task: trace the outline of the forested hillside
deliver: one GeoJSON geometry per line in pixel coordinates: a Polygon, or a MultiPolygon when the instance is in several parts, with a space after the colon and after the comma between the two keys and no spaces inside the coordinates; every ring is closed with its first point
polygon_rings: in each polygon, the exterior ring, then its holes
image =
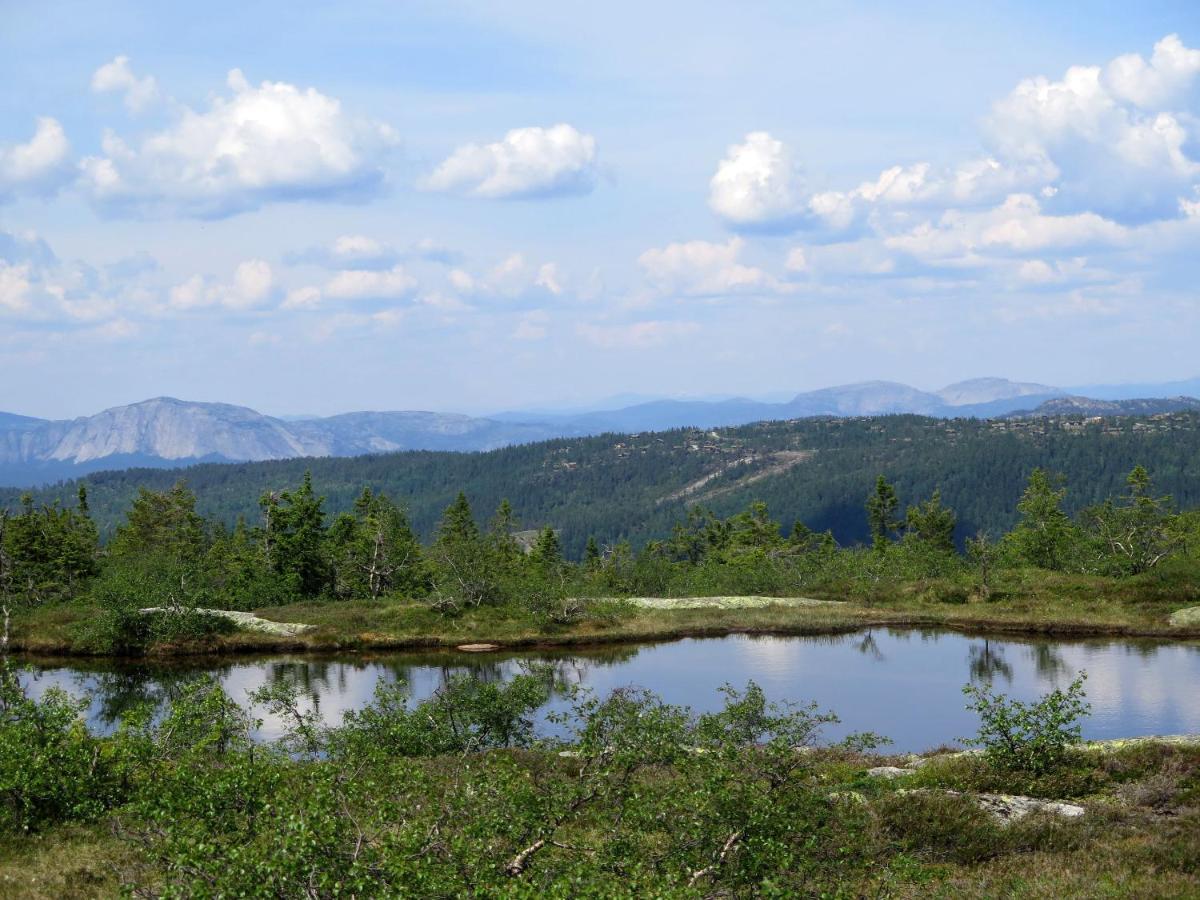
{"type": "MultiPolygon", "coordinates": [[[[1032,469],[1040,466],[1066,476],[1068,512],[1122,492],[1126,475],[1138,463],[1149,469],[1159,490],[1173,495],[1182,507],[1200,505],[1200,414],[1181,414],[1096,420],[1064,418],[1017,421],[941,420],[914,416],[795,420],[705,431],[688,430],[556,440],[480,453],[410,452],[366,457],[300,459],[240,464],[208,464],[173,470],[141,469],[93,475],[86,479],[92,512],[104,537],[111,533],[140,486],[163,490],[182,477],[199,497],[198,512],[233,523],[240,515],[257,524],[261,494],[297,486],[308,469],[329,513],[349,510],[364,486],[386,494],[407,507],[416,530],[427,539],[443,509],[463,490],[479,516],[485,516],[507,497],[524,527],[560,528],[564,551],[577,558],[590,534],[604,545],[628,538],[635,544],[667,534],[689,504],[701,504],[727,516],[754,500],[766,501],[774,518],[789,524],[797,518],[816,530],[830,529],[843,545],[867,538],[864,503],[879,473],[895,483],[903,505],[929,496],[936,489],[957,513],[959,539],[980,529],[1002,532],[1015,522],[1015,503],[1032,469]]],[[[74,499],[79,485],[73,481],[34,493],[37,502],[74,499]]],[[[0,491],[0,506],[15,507],[21,491],[0,491]]]]}

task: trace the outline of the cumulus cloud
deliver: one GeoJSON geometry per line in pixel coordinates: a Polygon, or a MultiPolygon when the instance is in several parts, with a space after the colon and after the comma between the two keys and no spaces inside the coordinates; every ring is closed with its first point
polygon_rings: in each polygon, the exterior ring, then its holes
{"type": "Polygon", "coordinates": [[[595,138],[567,124],[559,124],[549,128],[531,127],[511,130],[499,141],[486,144],[468,144],[457,149],[421,183],[428,190],[453,192],[486,199],[542,198],[590,193],[599,179],[595,138]]]}
{"type": "Polygon", "coordinates": [[[389,269],[403,260],[420,260],[446,265],[456,265],[461,259],[461,254],[430,238],[422,239],[405,248],[363,234],[346,234],[338,237],[329,243],[286,254],[285,261],[290,265],[309,264],[331,269],[389,269]]]}
{"type": "Polygon", "coordinates": [[[1200,180],[1200,122],[1196,86],[1200,73],[1200,51],[1186,47],[1175,34],[1158,41],[1149,60],[1137,54],[1122,55],[1104,66],[1073,66],[1058,80],[1040,76],[1025,79],[993,105],[984,125],[984,153],[942,170],[924,162],[896,165],[848,190],[809,191],[797,162],[785,144],[765,132],[752,132],[728,151],[710,182],[709,205],[732,228],[792,231],[807,226],[836,235],[881,224],[873,220],[890,210],[980,207],[997,203],[1010,194],[1038,194],[1052,212],[1093,212],[1123,225],[1177,216],[1200,180]]]}
{"type": "Polygon", "coordinates": [[[199,275],[195,275],[170,290],[168,296],[168,304],[171,309],[182,311],[213,307],[219,307],[233,311],[247,311],[265,307],[275,294],[275,281],[272,269],[266,261],[259,259],[242,261],[236,268],[230,282],[216,282],[199,275]]]}
{"type": "Polygon", "coordinates": [[[207,110],[199,111],[179,106],[172,126],[131,143],[109,131],[103,138],[103,153],[83,159],[80,178],[87,194],[100,210],[113,215],[179,215],[199,217],[224,217],[268,203],[306,199],[359,199],[376,192],[383,180],[382,159],[397,137],[385,124],[355,119],[343,110],[339,101],[311,88],[304,89],[282,82],[265,81],[255,87],[235,68],[228,75],[229,96],[215,96],[207,110]]]}
{"type": "Polygon", "coordinates": [[[1128,228],[1091,212],[1067,215],[1046,215],[1036,197],[1018,194],[1011,196],[995,209],[980,211],[948,210],[936,223],[925,223],[909,231],[883,239],[886,246],[929,263],[976,263],[984,255],[1030,255],[1048,251],[1077,251],[1083,249],[1120,246],[1132,238],[1128,228]]]}
{"type": "Polygon", "coordinates": [[[799,167],[784,144],[763,130],[747,134],[742,144],[731,145],[710,182],[709,205],[722,219],[735,226],[762,227],[785,227],[797,225],[807,213],[809,201],[799,167]]]}
{"type": "Polygon", "coordinates": [[[1200,71],[1200,51],[1186,48],[1174,34],[1157,43],[1149,62],[1136,53],[1118,57],[1106,66],[1071,66],[1058,81],[1041,76],[1023,80],[1008,96],[995,103],[988,121],[989,136],[1000,154],[1016,163],[1039,166],[1049,172],[1055,205],[1064,209],[1091,209],[1125,223],[1177,215],[1179,199],[1200,179],[1200,161],[1194,155],[1198,137],[1194,86],[1200,71]]]}
{"type": "Polygon", "coordinates": [[[458,294],[465,297],[475,296],[499,298],[509,300],[535,300],[563,297],[567,290],[566,278],[554,262],[530,263],[522,253],[513,253],[485,273],[475,275],[460,268],[453,269],[446,275],[451,288],[458,294]]]}
{"type": "Polygon", "coordinates": [[[285,296],[280,308],[292,310],[312,310],[324,307],[330,300],[342,304],[370,301],[409,299],[414,295],[418,287],[418,281],[399,264],[389,269],[343,269],[331,276],[322,287],[311,285],[292,289],[285,296]]]}
{"type": "Polygon", "coordinates": [[[378,269],[389,268],[397,263],[401,255],[394,247],[378,239],[359,234],[346,234],[338,237],[328,244],[309,248],[305,250],[287,254],[284,260],[290,264],[311,264],[333,269],[378,269]]]}
{"type": "Polygon", "coordinates": [[[0,309],[10,313],[26,313],[30,308],[31,283],[30,278],[30,266],[26,263],[14,265],[4,261],[0,261],[0,309]]]}
{"type": "Polygon", "coordinates": [[[103,324],[122,318],[122,309],[133,309],[145,300],[148,306],[153,304],[143,295],[138,273],[125,277],[114,276],[106,267],[97,268],[78,261],[66,263],[58,259],[46,242],[33,233],[13,234],[0,230],[0,317],[37,325],[41,333],[88,330],[96,335],[103,324]]]}
{"type": "Polygon", "coordinates": [[[53,193],[71,177],[69,160],[70,146],[63,129],[58,121],[50,117],[37,118],[35,130],[30,140],[24,143],[0,144],[0,203],[9,200],[20,194],[47,195],[53,193]]]}
{"type": "Polygon", "coordinates": [[[157,100],[160,94],[155,79],[151,76],[139,78],[133,74],[128,56],[120,55],[97,69],[93,74],[91,81],[91,89],[97,93],[117,92],[123,94],[126,107],[132,113],[139,113],[157,100]]]}
{"type": "Polygon", "coordinates": [[[418,286],[417,280],[406,272],[400,265],[386,271],[352,270],[342,271],[333,276],[324,288],[324,294],[332,299],[343,300],[382,299],[401,299],[411,296],[418,286]]]}
{"type": "Polygon", "coordinates": [[[742,238],[733,238],[723,244],[700,241],[670,244],[663,248],[651,248],[642,253],[638,260],[646,278],[656,289],[665,294],[706,297],[740,293],[770,293],[785,289],[784,285],[761,269],[742,264],[737,260],[745,244],[742,238]]]}

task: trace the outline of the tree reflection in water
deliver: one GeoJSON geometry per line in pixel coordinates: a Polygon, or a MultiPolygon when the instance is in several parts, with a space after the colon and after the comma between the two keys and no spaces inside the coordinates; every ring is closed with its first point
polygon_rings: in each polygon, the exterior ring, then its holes
{"type": "Polygon", "coordinates": [[[969,646],[968,657],[970,677],[971,682],[992,682],[998,674],[1007,682],[1011,683],[1013,675],[1012,665],[1005,660],[1003,648],[993,646],[991,641],[983,638],[982,643],[974,643],[969,646]]]}

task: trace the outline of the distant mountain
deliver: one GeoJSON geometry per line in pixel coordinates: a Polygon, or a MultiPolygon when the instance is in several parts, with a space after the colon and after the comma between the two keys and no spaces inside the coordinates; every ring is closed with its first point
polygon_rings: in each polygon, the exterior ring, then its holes
{"type": "MultiPolygon", "coordinates": [[[[869,539],[863,503],[881,473],[894,483],[902,504],[915,503],[940,489],[943,501],[957,512],[959,538],[985,530],[994,535],[1013,526],[1017,503],[1031,470],[1043,466],[1067,477],[1066,511],[1073,513],[1125,491],[1125,479],[1134,465],[1145,465],[1154,479],[1156,495],[1171,494],[1182,509],[1200,506],[1200,481],[1193,472],[1200,455],[1200,412],[1082,422],[1072,417],[1047,418],[1032,424],[1019,420],[933,419],[915,416],[812,418],[721,428],[552,440],[477,454],[413,452],[343,458],[299,459],[198,466],[168,471],[143,469],[98,473],[87,477],[90,507],[102,535],[111,535],[140,486],[161,491],[183,476],[198,496],[198,510],[231,525],[241,515],[251,522],[261,521],[257,500],[265,492],[296,486],[308,469],[330,517],[351,508],[365,486],[403,502],[418,533],[430,537],[444,509],[462,489],[481,522],[507,497],[525,529],[555,528],[567,553],[577,559],[590,535],[603,546],[670,536],[674,525],[697,503],[726,517],[754,501],[767,502],[773,518],[789,524],[798,520],[819,531],[829,528],[843,545],[869,539]]],[[[69,483],[35,491],[35,502],[73,501],[78,485],[69,483]]],[[[20,490],[0,489],[0,510],[19,503],[20,490]]]]}
{"type": "Polygon", "coordinates": [[[538,440],[560,433],[559,429],[428,412],[367,412],[289,422],[230,404],[186,402],[172,398],[158,398],[67,421],[48,421],[4,414],[0,419],[0,484],[29,485],[106,468],[177,465],[205,461],[256,461],[302,457],[347,456],[412,449],[483,450],[538,440]]]}
{"type": "Polygon", "coordinates": [[[1163,397],[1200,397],[1200,377],[1176,381],[1155,383],[1112,384],[1075,386],[1069,389],[1068,394],[1106,400],[1118,400],[1163,397]]]}
{"type": "Polygon", "coordinates": [[[946,404],[953,406],[973,405],[1030,396],[1050,396],[1063,394],[1063,390],[1050,386],[1033,383],[1013,382],[1006,379],[994,377],[985,377],[959,382],[948,386],[936,392],[937,396],[946,404]]]}
{"type": "Polygon", "coordinates": [[[158,398],[67,421],[52,421],[0,412],[0,485],[34,485],[105,469],[186,465],[201,462],[245,462],[307,457],[341,457],[409,450],[480,451],[562,437],[578,437],[607,433],[637,433],[689,427],[709,428],[730,427],[756,422],[821,417],[850,417],[913,414],[942,418],[994,418],[1012,415],[1127,415],[1191,409],[1188,398],[1174,395],[1167,401],[1132,400],[1106,406],[1113,398],[1087,399],[1048,385],[981,377],[929,392],[896,382],[872,381],[802,392],[781,403],[750,399],[654,400],[611,409],[578,412],[506,413],[487,418],[422,411],[354,412],[328,417],[274,418],[244,407],[158,398]]]}
{"type": "Polygon", "coordinates": [[[0,431],[15,430],[26,430],[46,421],[35,418],[15,414],[0,412],[0,431]]]}
{"type": "Polygon", "coordinates": [[[1091,417],[1102,416],[1141,416],[1196,411],[1200,411],[1200,399],[1184,396],[1165,398],[1138,398],[1119,400],[1101,400],[1087,397],[1069,396],[1047,400],[1031,410],[1019,411],[1009,414],[1008,418],[1029,418],[1078,415],[1091,417]]]}

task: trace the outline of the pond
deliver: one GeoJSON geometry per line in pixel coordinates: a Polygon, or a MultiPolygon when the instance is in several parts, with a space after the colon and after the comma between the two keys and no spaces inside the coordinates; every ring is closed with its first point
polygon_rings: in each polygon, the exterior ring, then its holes
{"type": "MultiPolygon", "coordinates": [[[[977,730],[974,715],[964,709],[963,684],[986,682],[1015,698],[1029,700],[1056,687],[1065,687],[1079,670],[1087,671],[1086,691],[1093,710],[1083,729],[1086,738],[1099,739],[1200,731],[1200,643],[1117,640],[1058,640],[976,637],[948,631],[912,629],[877,629],[833,636],[730,636],[571,651],[479,654],[440,652],[204,659],[165,664],[34,660],[22,677],[33,696],[54,685],[89,699],[88,722],[96,731],[111,731],[124,708],[145,700],[163,707],[184,682],[205,673],[216,676],[235,700],[244,701],[247,693],[277,679],[293,680],[326,724],[337,725],[346,711],[368,704],[379,681],[404,680],[415,700],[428,696],[452,673],[466,672],[483,679],[505,679],[533,660],[553,662],[563,678],[605,695],[614,688],[633,685],[650,689],[668,701],[707,711],[720,706],[719,686],[757,681],[771,699],[817,704],[838,714],[843,723],[826,729],[823,736],[833,740],[853,731],[872,731],[891,738],[896,752],[920,751],[956,742],[977,730]]],[[[263,740],[277,737],[283,725],[266,717],[258,734],[263,740]]],[[[559,696],[542,712],[541,729],[546,733],[545,712],[566,705],[559,696]]]]}

